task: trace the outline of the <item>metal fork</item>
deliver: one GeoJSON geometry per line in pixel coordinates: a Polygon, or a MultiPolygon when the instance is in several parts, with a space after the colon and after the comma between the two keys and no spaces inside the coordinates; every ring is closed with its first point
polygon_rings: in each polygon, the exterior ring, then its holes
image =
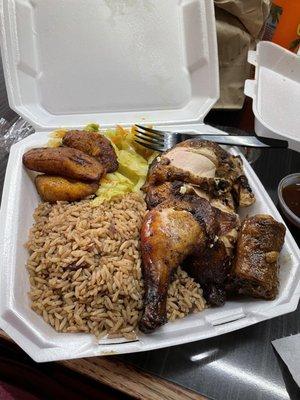
{"type": "Polygon", "coordinates": [[[254,135],[250,136],[234,136],[218,134],[220,135],[209,135],[185,132],[183,133],[179,133],[167,131],[162,131],[146,127],[139,125],[135,125],[135,129],[136,133],[135,138],[135,142],[145,147],[156,151],[163,152],[173,147],[180,142],[191,138],[201,140],[213,141],[220,144],[238,146],[260,148],[288,148],[288,141],[262,137],[258,137],[254,135]]]}

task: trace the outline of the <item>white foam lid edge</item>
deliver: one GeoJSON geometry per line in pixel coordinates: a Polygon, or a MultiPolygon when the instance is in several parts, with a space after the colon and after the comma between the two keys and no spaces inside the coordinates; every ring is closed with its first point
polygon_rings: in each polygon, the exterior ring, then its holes
{"type": "Polygon", "coordinates": [[[257,51],[250,51],[248,55],[248,61],[255,66],[255,80],[246,80],[245,87],[245,94],[249,96],[253,99],[253,110],[255,117],[255,130],[258,135],[263,136],[285,139],[289,141],[290,148],[300,151],[300,62],[300,56],[293,53],[273,43],[262,41],[257,46],[257,51]]]}

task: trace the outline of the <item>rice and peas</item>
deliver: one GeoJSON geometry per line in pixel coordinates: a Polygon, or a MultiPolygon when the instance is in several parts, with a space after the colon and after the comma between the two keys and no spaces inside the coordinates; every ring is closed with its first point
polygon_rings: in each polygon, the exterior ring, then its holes
{"type": "MultiPolygon", "coordinates": [[[[58,202],[54,204],[40,203],[34,214],[34,224],[30,232],[27,247],[29,251],[27,267],[29,273],[31,308],[57,331],[62,332],[82,332],[91,333],[100,338],[108,335],[109,338],[124,337],[130,340],[136,338],[137,326],[143,307],[143,282],[142,278],[139,233],[146,210],[146,204],[140,191],[128,189],[129,183],[119,187],[114,183],[107,191],[113,195],[107,198],[100,189],[97,198],[74,203],[58,202]],[[125,192],[120,191],[124,188],[125,192]]],[[[200,286],[178,267],[168,291],[167,310],[168,320],[173,320],[204,309],[205,303],[200,286]]],[[[133,175],[130,170],[129,178],[119,172],[115,173],[131,180],[133,175]]],[[[142,177],[137,179],[138,185],[142,183],[142,177]]],[[[135,181],[133,187],[137,187],[135,181]]]]}

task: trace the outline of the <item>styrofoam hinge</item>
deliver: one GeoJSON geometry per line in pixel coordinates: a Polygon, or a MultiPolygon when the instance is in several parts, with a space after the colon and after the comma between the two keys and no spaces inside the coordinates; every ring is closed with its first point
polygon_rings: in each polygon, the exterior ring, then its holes
{"type": "Polygon", "coordinates": [[[256,85],[256,81],[254,80],[246,80],[245,83],[244,89],[244,93],[248,96],[252,98],[254,98],[255,94],[256,85]]]}
{"type": "Polygon", "coordinates": [[[257,66],[257,52],[253,50],[249,50],[251,51],[248,51],[248,62],[253,65],[256,66],[257,66]]]}

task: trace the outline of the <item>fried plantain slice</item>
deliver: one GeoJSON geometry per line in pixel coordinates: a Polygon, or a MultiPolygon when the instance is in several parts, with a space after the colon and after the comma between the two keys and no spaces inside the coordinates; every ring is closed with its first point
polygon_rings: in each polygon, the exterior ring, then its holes
{"type": "Polygon", "coordinates": [[[28,169],[51,175],[57,175],[77,180],[90,181],[99,181],[101,177],[105,174],[105,168],[94,158],[77,149],[65,147],[59,147],[57,148],[37,148],[30,150],[23,155],[23,163],[28,169]]]}
{"type": "Polygon", "coordinates": [[[118,163],[116,154],[113,147],[108,139],[99,133],[95,132],[90,132],[77,130],[74,130],[67,132],[62,141],[63,145],[80,150],[98,159],[105,168],[107,172],[115,172],[118,168],[118,163]]]}
{"type": "Polygon", "coordinates": [[[52,203],[58,201],[69,201],[67,202],[77,201],[81,200],[93,194],[98,190],[99,186],[99,182],[85,182],[77,181],[57,176],[42,175],[38,175],[35,180],[35,184],[38,192],[43,201],[52,203]]]}

